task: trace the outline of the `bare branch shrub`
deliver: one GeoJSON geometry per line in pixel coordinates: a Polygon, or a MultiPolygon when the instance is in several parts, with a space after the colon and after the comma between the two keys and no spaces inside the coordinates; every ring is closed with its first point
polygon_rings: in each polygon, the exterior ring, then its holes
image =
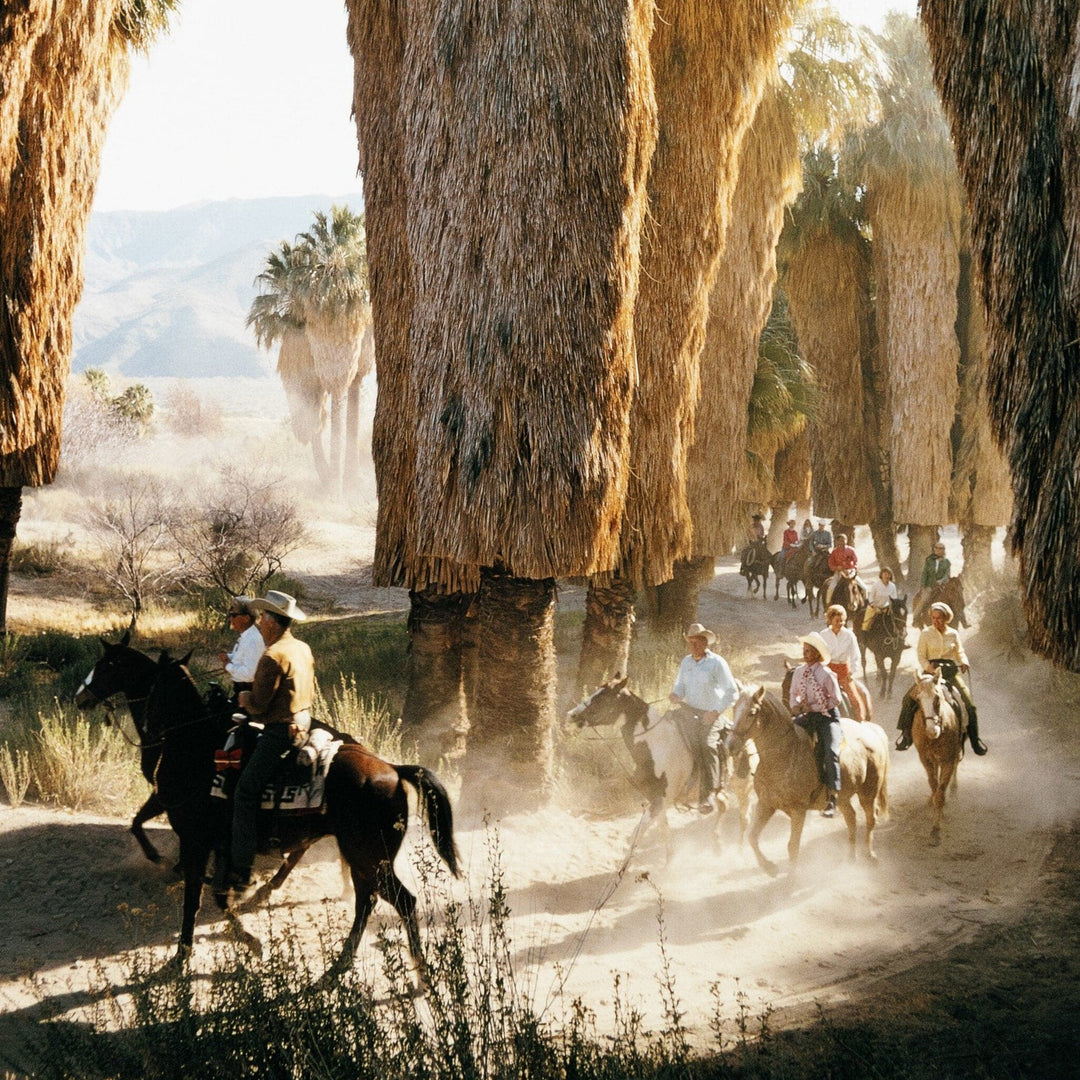
{"type": "Polygon", "coordinates": [[[215,401],[205,401],[193,390],[181,380],[176,380],[165,395],[166,425],[171,432],[186,437],[215,436],[221,434],[224,429],[223,413],[220,404],[215,401]]]}
{"type": "Polygon", "coordinates": [[[88,525],[102,543],[98,564],[106,581],[129,605],[133,626],[148,600],[159,597],[183,575],[183,567],[171,552],[169,542],[176,513],[175,499],[159,481],[150,477],[126,477],[113,495],[89,503],[88,525]]]}
{"type": "Polygon", "coordinates": [[[231,465],[221,468],[217,484],[212,491],[205,491],[174,520],[172,535],[191,580],[198,584],[234,596],[262,589],[270,577],[279,572],[286,557],[304,542],[306,533],[296,505],[281,493],[283,479],[256,477],[253,473],[231,465]]]}
{"type": "Polygon", "coordinates": [[[140,425],[116,412],[108,401],[93,393],[88,384],[76,382],[69,391],[64,406],[61,449],[61,467],[69,471],[78,472],[94,467],[99,462],[116,462],[130,446],[138,440],[142,430],[140,425]]]}

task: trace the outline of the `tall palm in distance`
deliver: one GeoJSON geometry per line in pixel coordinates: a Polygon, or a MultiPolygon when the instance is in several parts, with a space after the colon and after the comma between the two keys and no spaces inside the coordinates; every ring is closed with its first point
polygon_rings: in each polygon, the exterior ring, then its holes
{"type": "Polygon", "coordinates": [[[251,304],[247,321],[262,348],[279,344],[278,371],[286,391],[294,433],[302,443],[310,443],[319,477],[338,494],[342,482],[354,479],[358,468],[357,421],[359,383],[373,366],[373,351],[364,349],[365,333],[371,326],[364,217],[343,206],[333,206],[328,214],[316,210],[312,228],[268,254],[263,272],[255,279],[260,291],[251,304]],[[330,423],[330,460],[323,454],[322,433],[328,416],[330,423]],[[345,420],[346,405],[351,415],[345,420]]]}

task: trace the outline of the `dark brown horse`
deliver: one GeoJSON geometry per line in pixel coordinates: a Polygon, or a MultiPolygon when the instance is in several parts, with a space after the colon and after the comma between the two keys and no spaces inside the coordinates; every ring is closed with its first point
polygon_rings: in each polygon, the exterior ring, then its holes
{"type": "MultiPolygon", "coordinates": [[[[88,675],[76,693],[75,700],[80,710],[101,702],[106,704],[108,721],[112,722],[111,698],[122,693],[126,698],[140,749],[140,769],[147,782],[153,786],[154,774],[160,755],[160,746],[145,739],[145,703],[156,678],[157,666],[149,656],[129,648],[130,632],[126,632],[118,644],[112,644],[101,638],[105,653],[88,675]],[[92,693],[89,688],[91,681],[96,689],[92,693]]],[[[145,822],[166,812],[155,789],[133,818],[130,830],[148,859],[157,863],[162,857],[143,829],[145,822]]]]}
{"type": "Polygon", "coordinates": [[[861,609],[851,623],[860,646],[864,677],[866,672],[866,655],[868,650],[873,653],[876,663],[879,696],[884,698],[891,697],[897,666],[902,653],[906,649],[907,619],[906,595],[890,601],[890,607],[877,615],[868,630],[862,629],[868,608],[861,609]]]}
{"type": "Polygon", "coordinates": [[[916,592],[912,602],[912,620],[915,627],[920,629],[930,625],[930,608],[933,603],[940,602],[946,603],[953,611],[955,620],[959,625],[965,628],[969,626],[965,612],[965,597],[961,578],[954,576],[929,588],[923,587],[916,592]]]}
{"type": "MultiPolygon", "coordinates": [[[[393,904],[405,924],[411,955],[423,969],[415,898],[394,873],[393,861],[402,843],[409,815],[405,781],[418,790],[435,848],[454,875],[459,871],[449,796],[435,774],[419,766],[389,764],[355,741],[341,746],[326,773],[325,814],[279,815],[275,847],[285,859],[275,876],[244,906],[253,906],[279,886],[309,847],[325,836],[334,835],[342,857],[349,866],[356,897],[354,920],[334,969],[341,970],[351,962],[370,913],[379,896],[393,904]]],[[[189,953],[205,875],[212,850],[221,855],[228,839],[230,804],[211,797],[215,750],[221,745],[221,721],[207,709],[185,665],[163,651],[145,703],[143,746],[159,749],[154,788],[180,840],[180,858],[185,884],[179,956],[189,953]]],[[[93,672],[84,685],[83,708],[102,698],[93,672]]],[[[126,655],[121,666],[128,670],[145,667],[126,655]]],[[[231,915],[224,892],[216,894],[219,905],[231,915]]]]}

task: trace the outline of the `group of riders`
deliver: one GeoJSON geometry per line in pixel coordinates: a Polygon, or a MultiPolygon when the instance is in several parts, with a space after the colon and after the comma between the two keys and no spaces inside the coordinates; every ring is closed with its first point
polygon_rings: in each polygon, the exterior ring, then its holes
{"type": "MultiPolygon", "coordinates": [[[[866,631],[898,596],[891,569],[883,566],[876,580],[866,587],[857,577],[858,559],[845,534],[833,535],[822,520],[815,529],[808,518],[799,534],[790,518],[782,538],[786,560],[797,549],[809,551],[809,558],[825,559],[831,573],[825,588],[825,627],[798,638],[803,660],[792,676],[787,704],[796,724],[813,734],[820,779],[829,794],[823,816],[836,816],[836,794],[840,788],[841,708],[847,704],[854,719],[868,722],[873,714],[869,694],[862,680],[859,641],[847,625],[848,609],[830,601],[838,582],[845,578],[861,593],[859,604],[865,604],[862,625],[866,631]]],[[[733,704],[739,691],[726,660],[710,648],[717,636],[697,622],[684,635],[691,651],[682,659],[669,698],[683,713],[683,729],[693,733],[700,785],[700,813],[714,810],[714,792],[723,788],[724,753],[720,747],[724,728],[722,713],[733,704]]],[[[951,626],[955,614],[947,603],[934,601],[929,608],[931,625],[920,631],[917,646],[919,672],[942,675],[966,715],[966,738],[976,756],[988,752],[979,735],[977,711],[964,676],[969,672],[969,662],[957,630],[951,626]]],[[[920,588],[927,591],[949,579],[951,569],[943,543],[937,542],[924,564],[920,588]]],[[[907,750],[912,744],[912,725],[918,706],[911,692],[905,694],[897,726],[896,751],[907,750]]],[[[750,546],[743,554],[744,566],[752,556],[751,547],[766,544],[762,514],[755,514],[750,529],[750,546]]]]}

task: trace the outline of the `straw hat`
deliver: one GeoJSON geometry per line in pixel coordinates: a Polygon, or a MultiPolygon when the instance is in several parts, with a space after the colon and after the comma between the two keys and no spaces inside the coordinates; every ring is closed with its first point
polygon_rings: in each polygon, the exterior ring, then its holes
{"type": "Polygon", "coordinates": [[[809,645],[817,651],[821,656],[823,663],[828,664],[831,659],[831,649],[820,633],[815,631],[798,638],[799,643],[805,645],[809,645]]]}
{"type": "Polygon", "coordinates": [[[304,621],[308,617],[297,605],[294,597],[286,593],[274,590],[269,590],[264,598],[251,600],[249,605],[252,610],[262,610],[269,611],[296,621],[304,621]]]}
{"type": "Polygon", "coordinates": [[[953,612],[950,606],[943,602],[936,602],[931,605],[930,610],[932,612],[936,610],[941,611],[944,615],[946,623],[951,623],[954,617],[953,612]]]}
{"type": "Polygon", "coordinates": [[[694,623],[688,629],[684,637],[688,642],[691,638],[698,637],[703,637],[709,645],[713,644],[716,640],[716,635],[699,623],[694,623]]]}

